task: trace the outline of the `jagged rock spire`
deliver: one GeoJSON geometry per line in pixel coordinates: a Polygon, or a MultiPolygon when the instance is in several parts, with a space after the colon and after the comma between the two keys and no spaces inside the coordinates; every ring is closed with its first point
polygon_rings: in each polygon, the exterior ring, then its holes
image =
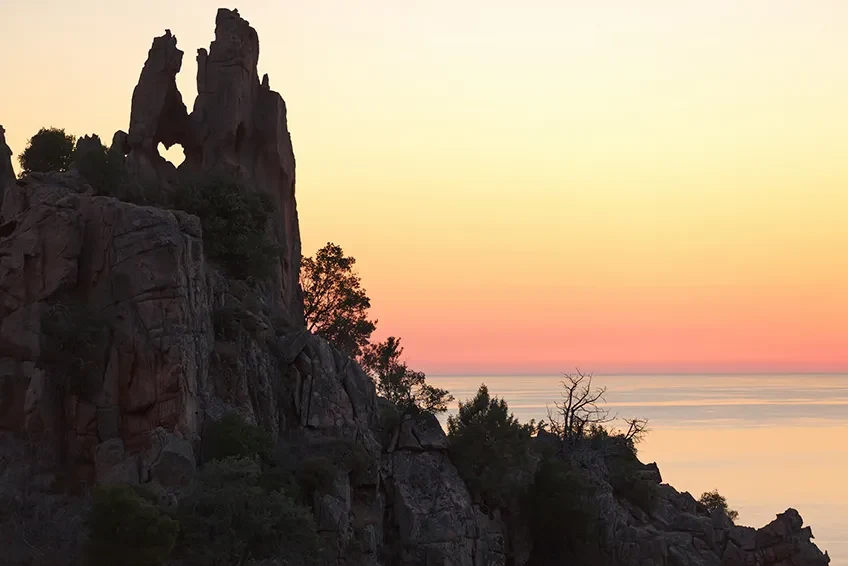
{"type": "Polygon", "coordinates": [[[128,169],[137,176],[166,185],[179,177],[223,176],[240,179],[247,189],[265,192],[277,206],[278,214],[273,229],[276,242],[282,250],[279,274],[275,279],[275,301],[281,304],[291,326],[303,326],[303,317],[298,278],[301,256],[300,238],[295,196],[295,158],[287,125],[286,106],[281,96],[270,89],[267,74],[260,81],[258,73],[259,41],[257,31],[234,10],[219,9],[216,18],[215,38],[208,49],[198,49],[197,95],[191,115],[187,115],[175,78],[181,67],[183,52],[178,49],[176,37],[169,31],[154,40],[133,95],[131,122],[128,136],[118,132],[113,141],[113,149],[127,154],[128,169]],[[167,146],[177,143],[183,146],[186,161],[176,170],[158,154],[157,146],[160,142],[167,146]]]}
{"type": "Polygon", "coordinates": [[[173,166],[159,155],[157,147],[160,142],[168,147],[176,143],[184,143],[187,132],[188,118],[185,105],[176,84],[175,77],[181,68],[183,52],[177,48],[177,38],[167,29],[164,36],[155,38],[140,76],[139,81],[133,93],[129,133],[126,142],[128,153],[127,165],[131,173],[147,181],[166,182],[176,174],[173,166]]]}
{"type": "Polygon", "coordinates": [[[6,191],[15,181],[15,176],[11,158],[13,153],[6,143],[5,136],[5,131],[2,125],[0,125],[0,208],[2,205],[6,191]]]}

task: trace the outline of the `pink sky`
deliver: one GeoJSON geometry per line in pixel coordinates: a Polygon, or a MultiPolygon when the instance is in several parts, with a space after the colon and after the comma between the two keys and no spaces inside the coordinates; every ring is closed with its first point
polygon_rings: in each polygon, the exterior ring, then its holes
{"type": "MultiPolygon", "coordinates": [[[[544,0],[523,5],[499,0],[408,2],[377,0],[290,3],[242,0],[239,12],[257,28],[261,42],[260,70],[286,98],[298,165],[298,199],[305,254],[333,240],[355,257],[379,322],[378,336],[401,335],[412,365],[430,373],[563,372],[577,366],[588,371],[848,371],[848,64],[848,3],[739,0],[576,3],[544,0]]],[[[60,126],[77,135],[97,133],[106,140],[128,125],[130,97],[152,38],[170,27],[186,54],[178,82],[186,101],[194,99],[195,50],[211,42],[215,9],[204,0],[155,0],[127,5],[101,0],[79,3],[33,0],[0,6],[0,52],[14,55],[26,47],[27,61],[12,55],[0,59],[0,121],[16,154],[41,126],[60,126]]]]}

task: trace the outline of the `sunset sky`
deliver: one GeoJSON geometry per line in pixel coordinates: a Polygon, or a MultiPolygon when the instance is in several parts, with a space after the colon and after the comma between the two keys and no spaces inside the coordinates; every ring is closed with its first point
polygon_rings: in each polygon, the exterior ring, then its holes
{"type": "MultiPolygon", "coordinates": [[[[412,366],[431,373],[547,373],[579,368],[595,372],[848,371],[848,33],[848,2],[841,0],[674,0],[630,1],[364,0],[242,1],[236,6],[260,33],[260,69],[286,100],[298,167],[298,202],[305,255],[331,240],[355,257],[379,324],[378,336],[401,335],[412,366]]],[[[178,84],[190,108],[195,95],[196,49],[212,41],[217,3],[208,1],[4,0],[0,6],[0,121],[16,156],[40,126],[57,126],[77,135],[97,133],[108,142],[115,130],[128,128],[131,95],[153,37],[171,28],[185,54],[178,84]]]]}

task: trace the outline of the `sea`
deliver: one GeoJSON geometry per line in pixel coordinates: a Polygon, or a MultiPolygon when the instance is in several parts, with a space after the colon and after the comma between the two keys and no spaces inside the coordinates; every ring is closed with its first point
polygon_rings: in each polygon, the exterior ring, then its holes
{"type": "MultiPolygon", "coordinates": [[[[790,506],[798,510],[813,532],[817,546],[831,555],[831,566],[848,566],[848,374],[691,375],[594,375],[593,384],[607,389],[605,397],[612,414],[622,418],[637,417],[649,419],[649,432],[637,449],[642,462],[656,462],[665,482],[698,498],[705,491],[717,489],[740,514],[737,523],[761,528],[790,506]]],[[[459,401],[473,397],[481,383],[487,384],[490,394],[505,399],[511,410],[523,422],[545,418],[560,396],[562,376],[462,376],[430,375],[427,382],[450,391],[459,401]]],[[[456,403],[447,414],[456,413],[456,403]]]]}

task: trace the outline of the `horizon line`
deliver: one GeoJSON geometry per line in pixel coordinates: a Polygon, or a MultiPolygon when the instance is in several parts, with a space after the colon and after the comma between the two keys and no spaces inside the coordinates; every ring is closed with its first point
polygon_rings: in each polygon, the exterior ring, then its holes
{"type": "MultiPolygon", "coordinates": [[[[848,376],[848,370],[843,371],[735,371],[701,372],[684,371],[678,372],[669,371],[655,372],[586,372],[586,375],[598,377],[642,377],[697,376],[805,376],[810,375],[833,376],[848,376]]],[[[551,373],[547,372],[535,373],[519,373],[515,372],[501,373],[488,372],[478,373],[428,373],[427,376],[438,377],[557,377],[566,375],[568,372],[551,373]]]]}

